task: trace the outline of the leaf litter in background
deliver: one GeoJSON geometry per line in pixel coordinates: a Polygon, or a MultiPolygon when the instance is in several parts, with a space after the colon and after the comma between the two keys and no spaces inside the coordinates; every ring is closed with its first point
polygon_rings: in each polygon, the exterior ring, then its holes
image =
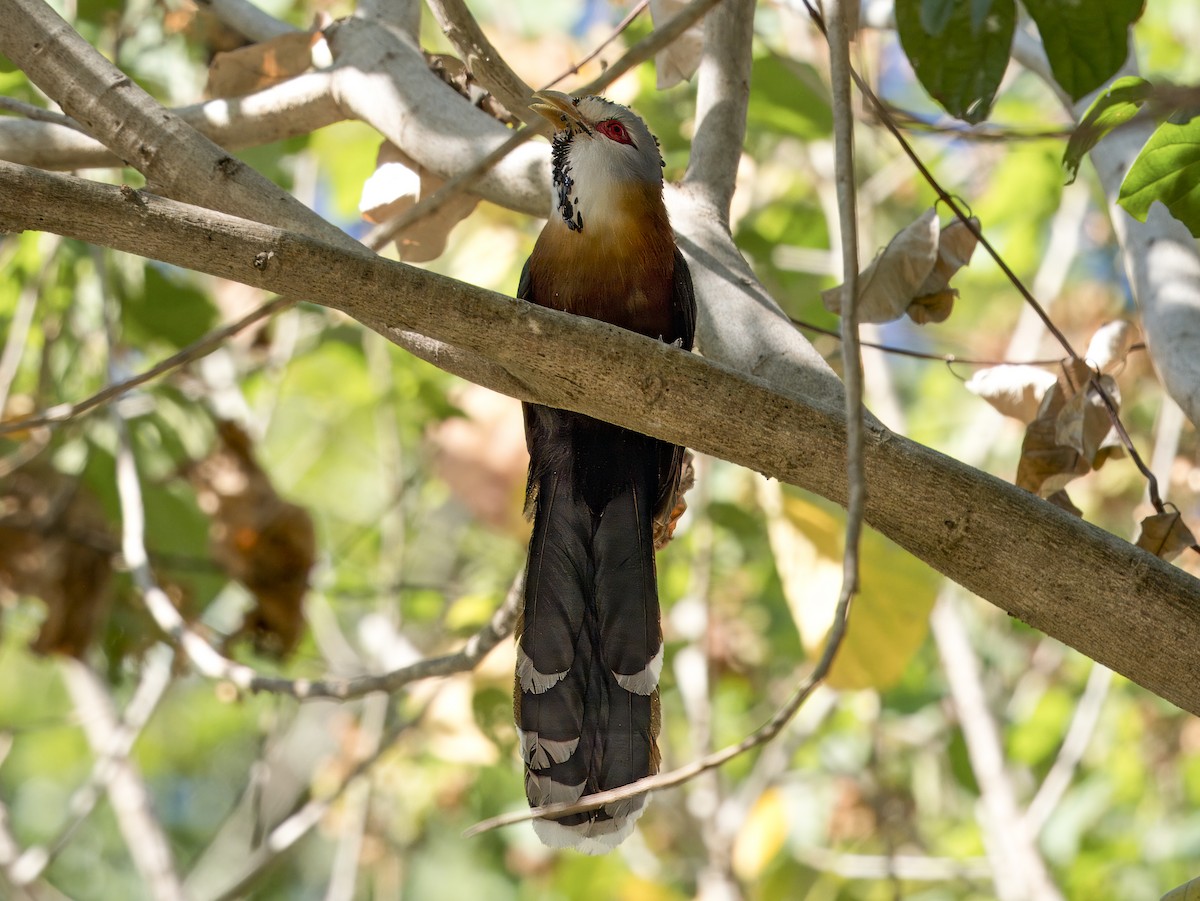
{"type": "MultiPolygon", "coordinates": [[[[363,185],[359,208],[363,218],[372,223],[382,223],[405,212],[443,186],[445,181],[417,163],[392,143],[385,141],[380,147],[374,172],[363,185]]],[[[474,210],[479,201],[479,196],[469,192],[461,192],[434,212],[421,218],[395,235],[394,242],[403,262],[427,262],[437,258],[445,251],[450,231],[474,210]]]]}
{"type": "Polygon", "coordinates": [[[1196,543],[1194,537],[1177,511],[1170,511],[1165,513],[1149,515],[1140,522],[1140,531],[1134,544],[1167,561],[1173,560],[1181,553],[1196,543]]]}
{"type": "Polygon", "coordinates": [[[45,464],[31,463],[0,481],[0,590],[35,597],[45,603],[47,615],[31,648],[37,653],[82,657],[90,647],[108,613],[111,601],[112,561],[116,543],[100,503],[77,480],[45,464]]]}
{"type": "Polygon", "coordinates": [[[1023,0],[1023,4],[1037,26],[1055,79],[1075,102],[1099,87],[1121,68],[1129,53],[1129,29],[1142,15],[1144,0],[1105,0],[1101,2],[1063,2],[1059,0],[1023,0]]]}
{"type": "MultiPolygon", "coordinates": [[[[851,690],[870,688],[883,690],[896,683],[924,641],[938,582],[935,572],[872,529],[863,532],[860,556],[860,589],[853,602],[852,624],[835,660],[826,684],[833,688],[851,690]]],[[[813,657],[821,652],[832,622],[842,577],[843,520],[806,497],[781,488],[776,482],[760,481],[759,498],[767,518],[770,543],[787,602],[807,653],[813,657]]]]}
{"type": "MultiPolygon", "coordinates": [[[[859,276],[857,308],[860,323],[882,323],[892,321],[907,313],[916,324],[944,321],[950,314],[957,291],[950,287],[950,279],[970,261],[977,239],[965,223],[957,219],[942,229],[935,208],[929,208],[922,216],[899,232],[859,276]]],[[[842,285],[821,292],[822,302],[830,312],[842,315],[842,285]]]]}
{"type": "Polygon", "coordinates": [[[210,548],[216,563],[254,595],[256,603],[230,641],[249,634],[258,652],[281,657],[293,652],[305,629],[303,601],[308,589],[308,575],[315,561],[316,543],[313,521],[306,510],[281,498],[255,459],[249,435],[234,422],[219,421],[217,443],[206,458],[189,466],[187,475],[195,488],[201,509],[210,516],[210,548]]]}
{"type": "Polygon", "coordinates": [[[1157,128],[1130,167],[1120,188],[1118,203],[1131,215],[1144,222],[1154,201],[1162,202],[1173,216],[1187,226],[1193,237],[1200,237],[1200,186],[1195,173],[1200,167],[1200,116],[1193,109],[1180,113],[1157,128]]]}
{"type": "Polygon", "coordinates": [[[895,13],[900,42],[918,79],[927,92],[953,116],[974,125],[987,118],[1007,66],[1015,27],[1016,11],[1013,0],[977,0],[973,2],[946,2],[942,0],[896,0],[895,13]]]}

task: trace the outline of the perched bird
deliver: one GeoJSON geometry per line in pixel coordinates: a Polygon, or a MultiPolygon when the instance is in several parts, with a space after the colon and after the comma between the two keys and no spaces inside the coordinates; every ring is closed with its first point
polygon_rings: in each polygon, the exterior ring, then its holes
{"type": "MultiPolygon", "coordinates": [[[[530,462],[525,513],[533,518],[523,610],[517,629],[517,661],[514,698],[529,804],[538,807],[621,786],[658,771],[659,704],[657,687],[663,656],[655,561],[655,537],[664,533],[677,499],[684,449],[581,414],[525,403],[525,426],[530,462]]],[[[540,305],[604,321],[688,349],[694,344],[695,304],[689,270],[676,246],[663,199],[662,161],[656,140],[639,117],[625,107],[599,97],[576,98],[546,90],[534,95],[533,109],[553,122],[553,210],[521,275],[518,297],[540,305]]],[[[533,822],[538,835],[548,845],[602,854],[626,838],[643,809],[644,796],[591,811],[533,822]]]]}

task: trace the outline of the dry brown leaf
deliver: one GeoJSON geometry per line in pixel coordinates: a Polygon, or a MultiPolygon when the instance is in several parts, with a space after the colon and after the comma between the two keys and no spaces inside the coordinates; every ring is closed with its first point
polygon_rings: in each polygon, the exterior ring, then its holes
{"type": "Polygon", "coordinates": [[[518,401],[476,385],[466,385],[452,394],[451,400],[465,414],[439,422],[429,430],[427,438],[433,449],[433,460],[436,473],[475,517],[492,528],[504,533],[524,537],[528,535],[529,527],[521,513],[528,461],[521,408],[518,401]]]}
{"type": "Polygon", "coordinates": [[[1123,320],[1115,320],[1102,325],[1094,334],[1089,344],[1085,357],[1089,364],[1103,373],[1112,373],[1124,362],[1130,350],[1139,337],[1136,327],[1130,322],[1123,320]]]}
{"type": "MultiPolygon", "coordinates": [[[[919,293],[919,289],[929,276],[938,257],[938,241],[940,230],[935,209],[930,208],[917,220],[898,233],[858,277],[857,308],[859,321],[863,323],[880,323],[892,321],[902,316],[919,293]]],[[[822,301],[827,310],[838,315],[842,313],[843,285],[822,292],[822,301]]]]}
{"type": "MultiPolygon", "coordinates": [[[[384,142],[380,148],[375,171],[364,183],[359,208],[362,215],[368,222],[381,223],[399,215],[436,191],[445,183],[443,179],[421,166],[390,142],[384,142]]],[[[401,260],[408,262],[429,262],[444,253],[451,229],[472,212],[479,202],[478,196],[470,193],[460,193],[436,211],[422,218],[397,234],[394,240],[401,260]]]]}
{"type": "Polygon", "coordinates": [[[112,555],[115,548],[101,505],[77,480],[46,465],[29,464],[0,482],[0,589],[39,598],[47,607],[47,615],[31,647],[38,654],[60,654],[79,657],[86,652],[109,614],[112,555]]]}
{"type": "Polygon", "coordinates": [[[986,401],[1002,414],[1029,424],[1037,417],[1039,408],[1046,393],[1057,381],[1056,374],[1030,365],[1004,364],[998,366],[977,370],[965,384],[967,389],[986,401]]]}
{"type": "MultiPolygon", "coordinates": [[[[1056,440],[1059,444],[1075,448],[1093,467],[1100,450],[1114,429],[1103,399],[1094,391],[1085,387],[1073,396],[1064,404],[1057,417],[1056,424],[1056,440]]],[[[1119,409],[1120,398],[1117,386],[1111,376],[1101,376],[1099,382],[1119,409]]]]}
{"type": "Polygon", "coordinates": [[[1092,371],[1081,360],[1065,365],[1055,384],[1048,389],[1040,406],[1037,417],[1029,424],[1022,446],[1016,481],[1018,486],[1047,498],[1067,485],[1070,481],[1091,470],[1091,462],[1076,448],[1059,440],[1059,417],[1071,399],[1086,389],[1092,371]]]}
{"type": "MultiPolygon", "coordinates": [[[[703,49],[704,19],[703,17],[679,37],[656,55],[657,90],[664,90],[689,79],[694,75],[699,65],[703,49]]],[[[652,19],[656,28],[669,21],[687,5],[685,0],[650,0],[649,6],[652,19]]]]}
{"type": "Polygon", "coordinates": [[[919,325],[943,322],[949,317],[953,309],[954,302],[958,294],[956,289],[947,288],[946,290],[920,296],[913,300],[906,309],[906,313],[913,322],[919,325]]]}
{"type": "Polygon", "coordinates": [[[313,54],[324,41],[323,33],[319,32],[293,32],[233,50],[216,54],[209,68],[205,94],[211,98],[222,98],[243,96],[300,75],[313,67],[313,54]]]}
{"type": "MultiPolygon", "coordinates": [[[[957,218],[941,229],[938,239],[937,257],[932,270],[917,291],[918,298],[927,294],[935,294],[949,289],[951,279],[960,269],[969,264],[977,243],[976,234],[961,220],[957,218]]],[[[979,220],[973,217],[969,220],[975,229],[979,229],[979,220]]]]}
{"type": "Polygon", "coordinates": [[[188,475],[195,488],[200,508],[210,516],[210,547],[215,561],[234,579],[247,588],[256,599],[256,606],[246,616],[242,625],[231,641],[242,635],[252,635],[257,651],[281,657],[293,651],[306,627],[302,607],[316,553],[315,532],[311,518],[305,509],[280,498],[267,476],[254,459],[249,437],[235,422],[218,422],[218,442],[208,457],[190,467],[188,475]]]}
{"type": "Polygon", "coordinates": [[[1185,550],[1195,544],[1195,539],[1177,511],[1147,516],[1140,524],[1140,532],[1136,541],[1136,545],[1167,561],[1172,560],[1185,550]]]}

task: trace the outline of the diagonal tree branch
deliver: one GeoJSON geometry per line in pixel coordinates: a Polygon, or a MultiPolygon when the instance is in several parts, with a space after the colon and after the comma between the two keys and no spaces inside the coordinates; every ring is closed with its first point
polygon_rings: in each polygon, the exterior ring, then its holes
{"type": "MultiPolygon", "coordinates": [[[[40,228],[311,300],[342,310],[394,341],[397,330],[418,331],[491,361],[504,379],[489,384],[516,396],[592,415],[744,465],[844,504],[846,427],[840,403],[818,390],[802,393],[788,383],[733,369],[600,323],[550,311],[398,263],[353,255],[298,235],[143,194],[130,203],[119,189],[0,163],[0,229],[40,228]]],[[[867,522],[938,570],[998,606],[1189,711],[1200,713],[1200,684],[1191,676],[1200,664],[1200,583],[1183,572],[1015,487],[868,422],[865,453],[867,479],[876,487],[866,501],[867,522]]]]}

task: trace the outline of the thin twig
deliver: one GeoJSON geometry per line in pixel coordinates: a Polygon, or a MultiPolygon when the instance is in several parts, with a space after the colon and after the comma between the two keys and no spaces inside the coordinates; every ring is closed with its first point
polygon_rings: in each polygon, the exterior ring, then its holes
{"type": "Polygon", "coordinates": [[[626,16],[616,25],[609,35],[578,62],[561,73],[543,86],[543,90],[553,87],[565,79],[576,74],[586,65],[593,60],[610,44],[628,28],[644,10],[648,8],[649,0],[639,0],[626,16]]]}
{"type": "Polygon", "coordinates": [[[41,290],[49,278],[52,267],[56,261],[63,242],[61,238],[55,237],[48,240],[43,236],[42,260],[39,271],[36,276],[27,280],[21,287],[9,325],[8,333],[0,359],[0,418],[5,410],[12,385],[18,372],[22,355],[27,345],[27,337],[33,320],[41,290]]]}
{"type": "Polygon", "coordinates": [[[297,302],[294,298],[279,297],[259,306],[237,321],[212,332],[148,369],[132,377],[109,385],[92,396],[74,403],[60,404],[30,415],[0,422],[0,435],[65,422],[86,414],[137,387],[177,368],[202,357],[221,347],[226,340],[257,322],[289,307],[297,302]]]}
{"type": "Polygon", "coordinates": [[[134,744],[159,704],[171,682],[174,653],[170,648],[159,645],[148,653],[148,665],[143,667],[137,688],[111,733],[106,747],[97,751],[91,775],[87,782],[74,791],[66,806],[73,818],[61,828],[56,836],[44,845],[27,849],[22,856],[20,870],[23,880],[28,881],[39,878],[51,861],[60,854],[95,808],[103,789],[112,779],[115,771],[129,755],[134,744]]]}
{"type": "Polygon", "coordinates": [[[240,874],[236,883],[208,901],[233,901],[247,897],[247,890],[279,856],[291,848],[323,819],[329,810],[355,781],[368,772],[406,732],[420,724],[429,706],[428,702],[412,718],[395,723],[386,732],[374,750],[360,760],[346,772],[333,791],[324,797],[308,800],[302,807],[272,828],[251,856],[246,871],[240,874]]]}
{"type": "MultiPolygon", "coordinates": [[[[1039,366],[1062,366],[1069,358],[1063,357],[1011,362],[965,357],[950,353],[942,354],[914,350],[866,340],[860,338],[859,342],[862,347],[867,347],[891,354],[944,363],[949,365],[954,364],[982,366],[1016,365],[1039,366]]],[[[840,331],[822,327],[794,317],[789,317],[793,325],[804,330],[835,338],[841,339],[840,331]]],[[[1145,350],[1147,346],[1140,341],[1130,346],[1130,352],[1145,350]]]]}
{"type": "Polygon", "coordinates": [[[1031,835],[1037,836],[1045,826],[1070,784],[1094,733],[1112,681],[1113,672],[1099,663],[1093,663],[1084,689],[1053,765],[1043,780],[1035,796],[1024,812],[1024,825],[1031,835]]]}
{"type": "Polygon", "coordinates": [[[344,679],[307,680],[303,679],[288,679],[255,675],[238,686],[250,692],[263,692],[287,695],[302,700],[325,698],[345,700],[377,692],[392,692],[414,681],[453,674],[473,669],[497,644],[511,633],[515,622],[518,603],[523,594],[524,576],[523,570],[511,585],[505,600],[493,615],[490,621],[457,652],[437,657],[426,658],[387,673],[344,679]]]}
{"type": "Polygon", "coordinates": [[[4,109],[30,120],[47,122],[65,127],[90,136],[90,133],[73,118],[62,113],[40,107],[6,96],[0,96],[0,109],[4,109]]]}

